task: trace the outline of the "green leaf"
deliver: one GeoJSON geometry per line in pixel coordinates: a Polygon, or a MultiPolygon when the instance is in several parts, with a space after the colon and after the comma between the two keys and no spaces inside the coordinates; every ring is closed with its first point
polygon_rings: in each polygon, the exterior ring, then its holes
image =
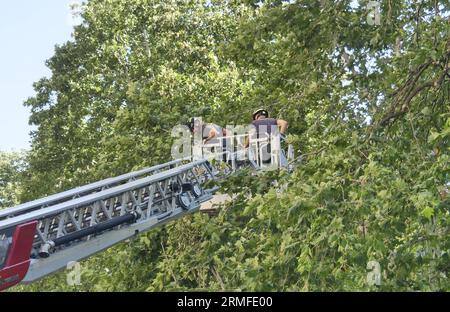
{"type": "Polygon", "coordinates": [[[421,212],[421,215],[427,218],[428,219],[432,219],[430,218],[434,215],[434,211],[433,208],[429,207],[424,208],[421,212]]]}

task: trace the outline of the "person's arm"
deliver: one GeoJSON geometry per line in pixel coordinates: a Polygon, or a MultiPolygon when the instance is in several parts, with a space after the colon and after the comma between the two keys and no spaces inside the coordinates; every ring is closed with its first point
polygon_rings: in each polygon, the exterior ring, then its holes
{"type": "Polygon", "coordinates": [[[281,119],[277,119],[277,126],[280,127],[280,132],[281,134],[285,134],[286,131],[288,126],[288,122],[286,121],[281,119]]]}
{"type": "Polygon", "coordinates": [[[216,134],[217,134],[215,129],[213,128],[212,128],[209,133],[207,138],[203,141],[203,144],[205,144],[216,136],[216,134]]]}

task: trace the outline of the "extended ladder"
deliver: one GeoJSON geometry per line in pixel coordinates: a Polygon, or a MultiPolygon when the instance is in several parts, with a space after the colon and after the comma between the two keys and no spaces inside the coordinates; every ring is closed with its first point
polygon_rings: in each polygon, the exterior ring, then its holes
{"type": "MultiPolygon", "coordinates": [[[[66,267],[70,261],[79,261],[140,233],[198,210],[201,204],[211,200],[217,189],[211,182],[241,168],[236,163],[238,152],[216,148],[216,153],[208,156],[227,155],[225,162],[207,161],[202,151],[211,147],[206,145],[201,147],[202,153],[196,156],[197,160],[181,159],[97,182],[0,211],[0,291],[22,282],[29,283],[66,267]],[[231,164],[227,172],[221,164],[231,164]]],[[[247,160],[256,169],[263,167],[258,158],[258,151],[252,153],[249,148],[247,160]]],[[[279,157],[271,158],[275,165],[280,166],[279,157]]],[[[238,136],[225,138],[236,140],[238,136]]]]}

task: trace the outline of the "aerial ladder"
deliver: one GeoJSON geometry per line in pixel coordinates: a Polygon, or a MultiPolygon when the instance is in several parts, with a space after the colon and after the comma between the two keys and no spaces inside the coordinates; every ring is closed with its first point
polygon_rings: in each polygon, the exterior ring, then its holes
{"type": "Polygon", "coordinates": [[[268,135],[263,139],[251,141],[249,148],[244,152],[224,148],[221,140],[237,142],[244,136],[235,135],[221,138],[219,143],[213,146],[209,144],[194,146],[192,156],[175,160],[162,164],[93,183],[13,207],[0,210],[0,290],[4,290],[20,283],[31,283],[66,267],[68,263],[85,259],[116,244],[171,221],[198,211],[202,205],[214,200],[218,187],[213,183],[244,167],[260,170],[267,166],[288,168],[286,160],[293,159],[292,145],[286,152],[280,148],[280,135],[268,135]],[[270,143],[272,147],[270,161],[263,162],[261,157],[263,149],[270,143]]]}

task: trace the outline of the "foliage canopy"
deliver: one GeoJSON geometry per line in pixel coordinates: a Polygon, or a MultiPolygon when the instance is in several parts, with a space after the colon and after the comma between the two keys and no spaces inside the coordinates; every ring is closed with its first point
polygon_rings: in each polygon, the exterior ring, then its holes
{"type": "MultiPolygon", "coordinates": [[[[47,63],[53,75],[34,83],[36,94],[25,103],[33,111],[29,121],[36,126],[25,173],[20,179],[20,202],[149,165],[168,160],[171,144],[170,129],[195,115],[222,125],[248,124],[253,108],[265,105],[273,115],[289,121],[289,139],[301,153],[294,173],[272,172],[253,177],[247,172],[241,172],[221,185],[222,191],[237,195],[233,203],[224,207],[217,218],[212,219],[200,214],[188,217],[113,248],[84,262],[81,286],[67,287],[64,274],[57,274],[20,290],[71,290],[136,291],[204,289],[213,290],[450,290],[449,188],[450,82],[450,3],[442,0],[384,0],[380,2],[380,25],[368,23],[368,1],[338,0],[257,1],[89,0],[83,12],[84,23],[74,29],[73,40],[55,49],[55,54],[47,63]],[[383,280],[379,287],[366,283],[369,261],[380,262],[383,280]]],[[[10,169],[1,158],[1,205],[10,192],[2,177],[10,169]]]]}

